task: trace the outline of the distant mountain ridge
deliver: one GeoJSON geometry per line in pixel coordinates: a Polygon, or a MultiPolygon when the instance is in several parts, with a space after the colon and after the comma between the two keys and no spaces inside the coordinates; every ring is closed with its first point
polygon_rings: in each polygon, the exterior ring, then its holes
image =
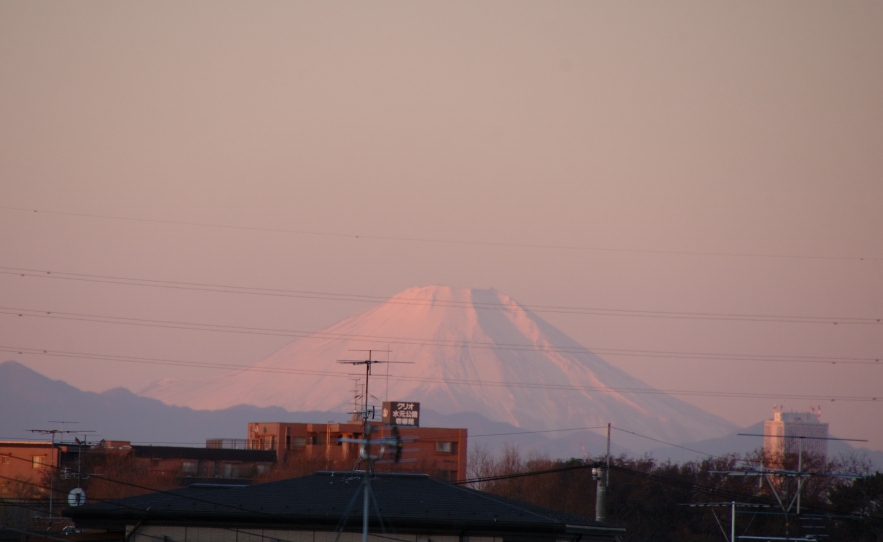
{"type": "MultiPolygon", "coordinates": [[[[162,380],[140,391],[143,395],[176,405],[215,410],[241,403],[259,406],[278,406],[291,410],[334,410],[351,399],[353,367],[336,364],[335,360],[352,358],[354,349],[385,349],[392,345],[394,359],[413,363],[374,369],[377,376],[389,370],[389,399],[415,401],[440,413],[476,412],[490,419],[533,431],[571,427],[603,427],[610,422],[668,442],[685,442],[725,435],[735,428],[731,423],[651,387],[595,355],[508,296],[492,289],[457,289],[440,286],[408,289],[385,302],[308,337],[291,343],[250,369],[201,380],[162,380]]],[[[372,378],[371,394],[385,398],[385,378],[372,378]]]]}
{"type": "MultiPolygon", "coordinates": [[[[102,393],[86,392],[59,380],[52,380],[15,361],[8,361],[0,364],[0,439],[40,440],[43,436],[28,431],[32,429],[59,429],[48,420],[67,420],[79,422],[65,429],[97,431],[88,439],[101,438],[159,444],[164,443],[193,446],[205,446],[205,438],[245,438],[249,421],[287,419],[291,414],[279,407],[261,408],[241,405],[220,411],[199,411],[184,407],[167,406],[160,401],[139,396],[124,388],[115,388],[102,393]]],[[[322,420],[327,416],[323,413],[310,413],[322,420]]]]}
{"type": "MultiPolygon", "coordinates": [[[[169,406],[157,400],[138,396],[123,388],[116,388],[100,393],[86,392],[59,380],[50,379],[15,361],[7,361],[0,364],[0,440],[45,440],[45,435],[32,434],[29,429],[59,429],[48,421],[61,419],[80,422],[66,429],[96,430],[88,439],[126,440],[147,444],[204,447],[206,438],[246,438],[248,422],[263,421],[314,422],[346,421],[350,415],[345,412],[292,412],[276,407],[264,408],[242,405],[215,411],[195,410],[185,407],[169,406]]],[[[509,424],[491,421],[476,413],[445,415],[426,409],[421,412],[423,424],[438,427],[467,427],[470,433],[470,446],[480,447],[492,452],[507,443],[516,445],[525,453],[534,451],[546,453],[553,457],[582,457],[584,450],[592,456],[604,453],[604,438],[590,431],[571,432],[564,439],[552,439],[541,433],[527,433],[509,424]]],[[[614,446],[615,453],[631,453],[626,447],[614,446]]]]}
{"type": "MultiPolygon", "coordinates": [[[[47,420],[62,419],[81,422],[75,428],[97,430],[89,439],[129,440],[137,443],[203,447],[207,438],[246,438],[247,422],[262,421],[319,422],[347,420],[346,412],[291,412],[277,407],[263,408],[241,405],[218,411],[202,411],[168,405],[156,400],[138,396],[123,388],[115,388],[101,393],[85,392],[62,381],[50,379],[15,361],[0,362],[0,440],[45,440],[45,435],[35,435],[27,430],[59,428],[47,420]]],[[[522,454],[543,453],[553,458],[600,457],[606,448],[605,438],[593,431],[531,432],[503,422],[492,421],[477,413],[442,414],[425,408],[421,413],[422,425],[438,427],[465,427],[469,429],[469,450],[483,449],[494,454],[505,445],[515,446],[522,454]]],[[[751,452],[762,444],[757,437],[738,437],[736,433],[762,433],[762,421],[750,427],[738,429],[723,437],[685,444],[681,447],[658,447],[648,451],[653,457],[680,462],[701,459],[707,454],[718,455],[751,452]]],[[[646,448],[636,436],[614,430],[611,453],[631,455],[646,448]]],[[[831,442],[830,455],[854,453],[865,454],[878,469],[883,469],[883,451],[856,449],[844,442],[831,442]]]]}

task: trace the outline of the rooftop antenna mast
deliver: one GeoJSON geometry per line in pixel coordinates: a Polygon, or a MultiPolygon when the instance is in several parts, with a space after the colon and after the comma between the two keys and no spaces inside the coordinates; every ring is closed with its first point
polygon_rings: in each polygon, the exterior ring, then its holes
{"type": "Polygon", "coordinates": [[[339,542],[343,529],[358,495],[358,490],[362,489],[363,495],[362,526],[362,542],[368,542],[368,523],[371,499],[374,498],[375,511],[382,531],[386,533],[377,500],[372,494],[371,485],[371,479],[374,472],[373,465],[375,461],[383,457],[390,452],[394,454],[394,459],[396,463],[400,461],[402,450],[402,440],[396,426],[393,426],[391,436],[372,438],[371,431],[372,426],[365,421],[365,432],[361,438],[340,438],[338,442],[355,443],[359,444],[360,458],[366,462],[366,467],[362,474],[362,480],[353,499],[342,516],[337,529],[338,533],[334,542],[339,542]]]}
{"type": "MultiPolygon", "coordinates": [[[[785,535],[787,540],[808,540],[808,538],[800,539],[791,537],[789,516],[793,515],[800,516],[801,512],[801,494],[805,481],[812,476],[836,478],[859,478],[859,475],[832,473],[814,473],[803,470],[803,439],[820,440],[837,440],[859,442],[867,442],[867,440],[859,439],[843,439],[831,437],[798,436],[788,437],[798,440],[798,461],[797,470],[767,468],[762,465],[759,469],[753,468],[740,471],[710,471],[711,474],[722,474],[730,476],[758,477],[760,485],[765,479],[785,518],[785,535]],[[790,490],[786,484],[784,489],[788,492],[780,492],[774,483],[772,477],[788,480],[796,479],[796,488],[793,496],[789,497],[790,490]]],[[[771,436],[762,434],[738,433],[739,436],[771,436]]],[[[763,540],[772,540],[777,538],[764,537],[763,540]]]]}
{"type": "MultiPolygon", "coordinates": [[[[377,363],[414,363],[412,362],[390,361],[387,352],[387,361],[373,359],[374,350],[351,350],[369,353],[366,359],[351,359],[337,360],[340,364],[365,365],[364,407],[361,413],[363,428],[362,438],[340,438],[338,442],[356,443],[360,445],[359,458],[366,462],[361,488],[363,492],[363,507],[362,542],[368,542],[368,526],[369,508],[371,496],[371,479],[374,469],[374,461],[381,458],[389,451],[395,451],[395,461],[399,462],[402,449],[402,441],[399,435],[397,427],[393,426],[392,436],[371,439],[372,427],[368,421],[369,415],[373,418],[374,411],[369,409],[369,382],[372,366],[377,363]],[[373,454],[373,447],[379,447],[378,452],[373,454]]],[[[341,521],[341,529],[348,513],[347,511],[341,521]]],[[[354,412],[354,420],[358,413],[354,412]]],[[[377,512],[379,517],[379,506],[377,512]]],[[[339,541],[340,532],[337,537],[339,541]]]]}
{"type": "MultiPolygon", "coordinates": [[[[810,440],[868,442],[864,439],[850,439],[830,437],[817,437],[801,435],[787,436],[783,438],[797,440],[798,448],[798,460],[797,471],[780,469],[765,469],[762,465],[760,470],[750,470],[746,472],[727,472],[728,475],[752,476],[759,476],[761,485],[763,479],[766,479],[783,512],[789,514],[796,501],[796,514],[800,515],[802,489],[805,482],[810,476],[845,477],[850,478],[855,476],[847,474],[833,474],[811,473],[803,471],[803,440],[810,440]],[[782,476],[786,478],[797,478],[797,485],[795,494],[791,502],[786,505],[782,500],[778,492],[769,478],[770,474],[782,476]]],[[[759,436],[768,437],[777,435],[746,433],[737,433],[738,436],[759,436]]]]}
{"type": "Polygon", "coordinates": [[[370,350],[350,350],[352,351],[368,353],[367,359],[359,359],[361,360],[349,359],[337,360],[338,363],[356,365],[365,365],[365,371],[364,402],[364,408],[361,414],[363,423],[367,426],[369,416],[373,419],[374,415],[374,411],[369,409],[369,381],[371,373],[371,368],[374,364],[381,363],[392,364],[390,363],[409,364],[414,362],[382,360],[374,359],[373,353],[376,351],[370,350]]]}
{"type": "MultiPolygon", "coordinates": [[[[77,431],[64,429],[64,424],[75,424],[80,423],[73,421],[50,421],[47,423],[54,423],[61,424],[62,428],[60,429],[32,429],[27,431],[40,434],[51,434],[53,451],[55,448],[55,435],[60,434],[77,433],[77,434],[94,432],[94,430],[81,430],[77,431]]],[[[51,521],[53,512],[54,482],[54,476],[50,476],[49,506],[49,518],[51,521]]],[[[61,465],[50,465],[55,468],[59,468],[61,465]]],[[[78,446],[80,442],[77,440],[78,446]]],[[[54,461],[54,454],[53,456],[53,463],[54,461]]]]}
{"type": "Polygon", "coordinates": [[[77,431],[64,429],[65,424],[75,424],[80,423],[73,421],[48,421],[48,423],[52,423],[61,424],[61,429],[30,429],[29,432],[43,434],[47,434],[51,435],[52,444],[55,445],[55,438],[56,434],[61,434],[59,435],[74,433],[78,434],[81,433],[88,433],[95,432],[92,430],[81,430],[77,431]]]}
{"type": "MultiPolygon", "coordinates": [[[[734,501],[729,502],[712,502],[684,504],[684,506],[699,508],[707,508],[711,509],[713,515],[724,536],[724,539],[728,542],[736,542],[736,508],[769,508],[770,506],[766,504],[745,503],[734,501]],[[731,517],[729,527],[729,537],[721,520],[714,511],[714,508],[729,508],[731,517]]],[[[766,540],[770,539],[761,537],[756,537],[766,540]]],[[[749,537],[740,537],[744,539],[749,537]]]]}
{"type": "Polygon", "coordinates": [[[386,380],[386,388],[384,397],[384,401],[389,401],[389,393],[388,395],[389,385],[389,358],[391,351],[388,345],[386,351],[387,355],[386,380]]]}
{"type": "Polygon", "coordinates": [[[352,416],[350,421],[360,421],[362,417],[359,412],[359,400],[361,399],[363,390],[362,390],[360,382],[362,380],[359,378],[352,378],[353,384],[353,407],[352,416]]]}

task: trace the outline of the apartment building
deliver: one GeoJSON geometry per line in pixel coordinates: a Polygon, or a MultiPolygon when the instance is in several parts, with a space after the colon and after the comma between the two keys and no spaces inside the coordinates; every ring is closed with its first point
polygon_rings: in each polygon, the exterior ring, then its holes
{"type": "Polygon", "coordinates": [[[829,424],[821,422],[821,409],[813,409],[809,412],[786,412],[781,408],[774,408],[774,414],[773,419],[764,421],[764,452],[769,456],[780,458],[786,454],[796,454],[800,452],[805,456],[815,456],[824,459],[827,455],[827,443],[829,424]]]}
{"type": "MultiPolygon", "coordinates": [[[[254,422],[249,424],[247,441],[241,445],[257,450],[273,450],[279,464],[298,457],[325,463],[322,468],[338,468],[347,464],[355,465],[358,458],[358,444],[345,442],[345,439],[360,439],[365,428],[361,420],[342,423],[314,423],[254,422]]],[[[392,462],[392,454],[387,461],[378,461],[378,469],[423,472],[437,479],[451,481],[466,478],[467,458],[467,428],[436,428],[411,425],[396,425],[403,442],[402,462],[392,467],[384,467],[392,462]]],[[[391,436],[392,425],[369,421],[372,428],[372,437],[391,436]]]]}

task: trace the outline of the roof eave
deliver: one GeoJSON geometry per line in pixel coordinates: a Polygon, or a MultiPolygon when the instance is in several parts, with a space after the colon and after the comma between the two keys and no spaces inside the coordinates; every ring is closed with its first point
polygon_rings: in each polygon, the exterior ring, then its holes
{"type": "MultiPolygon", "coordinates": [[[[73,519],[78,526],[103,528],[111,530],[124,530],[125,526],[142,522],[146,525],[206,525],[245,528],[277,528],[299,530],[331,530],[340,525],[340,517],[336,515],[306,515],[275,517],[256,516],[246,513],[241,515],[227,512],[220,514],[214,511],[126,510],[106,510],[94,511],[67,509],[62,514],[73,519]]],[[[399,518],[385,518],[394,524],[398,530],[405,530],[413,532],[458,533],[468,532],[476,535],[483,533],[529,533],[542,535],[624,533],[625,529],[604,525],[582,525],[553,522],[479,521],[460,521],[444,518],[399,518]]],[[[353,518],[343,526],[346,531],[361,531],[361,519],[353,518]]],[[[370,522],[373,528],[381,527],[373,518],[370,522]]]]}

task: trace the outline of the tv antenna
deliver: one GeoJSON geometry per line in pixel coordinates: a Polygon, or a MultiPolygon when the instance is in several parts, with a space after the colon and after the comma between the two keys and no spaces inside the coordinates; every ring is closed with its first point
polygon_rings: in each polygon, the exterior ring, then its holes
{"type": "Polygon", "coordinates": [[[361,413],[362,422],[367,426],[369,416],[373,419],[374,415],[374,411],[369,408],[369,381],[371,373],[371,369],[374,364],[383,363],[390,364],[394,363],[401,364],[412,364],[414,362],[382,360],[374,359],[375,350],[349,350],[355,352],[368,352],[367,359],[349,359],[337,360],[338,363],[356,365],[365,365],[364,405],[364,409],[361,413]]]}
{"type": "Polygon", "coordinates": [[[343,514],[336,530],[338,531],[335,542],[339,542],[343,527],[356,501],[359,488],[363,493],[362,528],[362,542],[368,542],[368,524],[370,505],[372,497],[382,532],[386,534],[378,502],[371,489],[371,479],[374,474],[374,462],[382,458],[388,453],[392,452],[396,463],[400,462],[403,449],[403,440],[400,435],[397,426],[392,426],[391,435],[372,439],[372,427],[365,419],[364,424],[364,432],[361,438],[339,437],[338,442],[354,443],[359,444],[359,458],[365,461],[366,467],[362,474],[362,479],[356,494],[343,514]]]}
{"type": "MultiPolygon", "coordinates": [[[[47,434],[51,435],[53,450],[55,447],[55,438],[56,434],[68,434],[72,433],[79,434],[94,433],[94,430],[64,430],[65,424],[75,424],[80,423],[75,421],[48,421],[48,423],[54,423],[61,424],[62,429],[30,429],[29,432],[41,434],[47,434]]],[[[49,506],[49,519],[53,520],[53,515],[54,475],[50,479],[49,506]]],[[[50,465],[54,468],[60,468],[60,465],[50,465]]],[[[79,439],[76,439],[78,447],[80,446],[79,439]]],[[[80,503],[78,494],[76,503],[80,503]]],[[[55,463],[54,454],[51,462],[55,463]]],[[[60,453],[58,462],[60,464],[60,453]]],[[[85,494],[82,498],[85,499],[85,494]]]]}
{"type": "MultiPolygon", "coordinates": [[[[752,468],[740,471],[710,471],[711,474],[723,474],[729,476],[758,477],[759,487],[765,479],[785,518],[785,528],[786,540],[809,540],[790,537],[790,523],[788,519],[792,514],[801,516],[801,495],[804,484],[811,477],[848,478],[860,478],[860,475],[837,473],[816,473],[803,470],[803,440],[838,440],[860,442],[867,442],[866,440],[856,439],[843,439],[831,437],[818,437],[795,435],[784,437],[788,439],[798,439],[798,461],[797,470],[783,469],[771,469],[761,464],[760,468],[752,468]],[[783,484],[781,493],[772,479],[774,477],[786,480],[796,480],[796,489],[789,500],[790,484],[783,484]]],[[[778,436],[773,435],[738,433],[739,436],[778,436]]],[[[766,540],[773,540],[777,538],[762,537],[766,540]]]]}
{"type": "Polygon", "coordinates": [[[73,434],[92,433],[96,431],[92,430],[65,430],[64,428],[65,424],[76,424],[80,422],[72,421],[48,421],[48,423],[54,423],[61,424],[61,429],[30,429],[29,432],[41,434],[47,434],[51,435],[52,444],[55,445],[55,438],[56,434],[73,434]]]}
{"type": "Polygon", "coordinates": [[[858,478],[859,476],[848,474],[826,473],[811,473],[803,470],[803,440],[826,440],[860,442],[868,442],[863,439],[847,439],[831,437],[819,437],[798,435],[788,436],[771,435],[767,434],[736,433],[740,436],[758,436],[782,438],[786,441],[796,439],[798,444],[798,461],[797,470],[775,469],[764,468],[762,463],[760,469],[750,469],[746,471],[729,471],[717,472],[733,476],[758,476],[760,485],[766,479],[781,509],[786,515],[790,513],[792,509],[796,509],[796,514],[800,515],[802,489],[805,482],[810,476],[850,478],[858,478]],[[797,485],[795,494],[789,503],[783,500],[770,478],[771,475],[789,478],[797,478],[797,485]]]}
{"type": "Polygon", "coordinates": [[[361,421],[361,415],[359,411],[359,403],[362,396],[361,378],[353,378],[349,379],[353,382],[353,405],[352,416],[350,421],[361,421]]]}
{"type": "Polygon", "coordinates": [[[747,503],[732,501],[730,502],[714,502],[698,503],[682,504],[682,506],[687,506],[697,508],[707,508],[711,509],[713,515],[724,536],[724,539],[728,542],[736,542],[736,508],[769,508],[771,505],[763,504],[747,503]],[[728,537],[723,523],[714,510],[716,508],[729,508],[731,517],[730,522],[730,532],[728,537]]]}

